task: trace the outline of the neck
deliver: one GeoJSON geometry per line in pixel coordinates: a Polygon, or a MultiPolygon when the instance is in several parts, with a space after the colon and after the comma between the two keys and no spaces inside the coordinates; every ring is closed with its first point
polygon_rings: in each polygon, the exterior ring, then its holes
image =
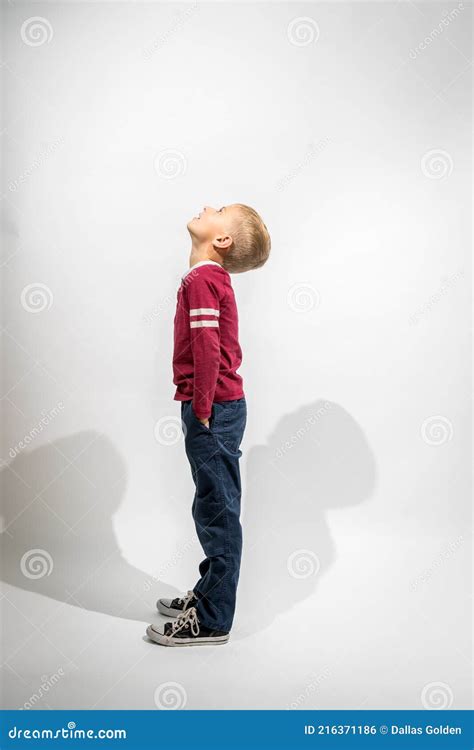
{"type": "Polygon", "coordinates": [[[189,260],[189,266],[190,268],[200,261],[207,260],[211,260],[222,265],[222,258],[215,250],[212,243],[199,243],[193,237],[189,260]]]}

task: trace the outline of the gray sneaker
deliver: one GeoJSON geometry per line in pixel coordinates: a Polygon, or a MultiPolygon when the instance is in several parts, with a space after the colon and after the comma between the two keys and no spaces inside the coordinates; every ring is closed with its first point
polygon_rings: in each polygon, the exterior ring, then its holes
{"type": "Polygon", "coordinates": [[[182,597],[178,597],[172,600],[168,599],[159,599],[156,604],[158,610],[161,614],[172,617],[178,617],[184,613],[188,609],[197,605],[197,598],[194,593],[194,591],[188,591],[186,595],[182,597]]]}

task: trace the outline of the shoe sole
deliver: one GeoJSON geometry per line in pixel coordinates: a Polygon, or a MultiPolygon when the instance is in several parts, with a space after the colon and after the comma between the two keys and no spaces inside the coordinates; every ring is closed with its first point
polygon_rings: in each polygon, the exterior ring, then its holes
{"type": "Polygon", "coordinates": [[[200,638],[182,639],[173,639],[168,636],[162,635],[153,630],[152,626],[148,626],[146,631],[147,635],[151,640],[160,645],[172,647],[182,647],[202,645],[221,645],[227,643],[229,639],[229,634],[222,636],[217,636],[212,638],[198,639],[200,638]]]}
{"type": "Polygon", "coordinates": [[[159,599],[156,606],[159,612],[164,615],[176,618],[183,614],[183,610],[180,610],[168,607],[161,602],[159,599]]]}

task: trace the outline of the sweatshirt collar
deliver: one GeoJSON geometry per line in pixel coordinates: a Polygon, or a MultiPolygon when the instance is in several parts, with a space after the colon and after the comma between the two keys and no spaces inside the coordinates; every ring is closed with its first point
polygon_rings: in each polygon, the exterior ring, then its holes
{"type": "Polygon", "coordinates": [[[181,278],[184,279],[188,273],[189,273],[200,266],[207,264],[217,265],[218,266],[222,267],[221,264],[211,260],[204,260],[198,262],[191,267],[183,274],[181,278]]]}

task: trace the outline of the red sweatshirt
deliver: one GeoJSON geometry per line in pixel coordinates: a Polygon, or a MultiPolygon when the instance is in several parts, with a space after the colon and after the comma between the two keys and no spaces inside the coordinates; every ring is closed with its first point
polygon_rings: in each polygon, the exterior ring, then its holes
{"type": "Polygon", "coordinates": [[[235,400],[244,397],[242,377],[237,372],[242,360],[242,353],[238,339],[238,316],[235,298],[229,273],[219,264],[213,261],[207,260],[196,263],[184,274],[177,295],[177,307],[174,322],[173,382],[177,387],[174,399],[179,401],[192,400],[194,412],[199,419],[209,419],[213,401],[235,400]]]}

